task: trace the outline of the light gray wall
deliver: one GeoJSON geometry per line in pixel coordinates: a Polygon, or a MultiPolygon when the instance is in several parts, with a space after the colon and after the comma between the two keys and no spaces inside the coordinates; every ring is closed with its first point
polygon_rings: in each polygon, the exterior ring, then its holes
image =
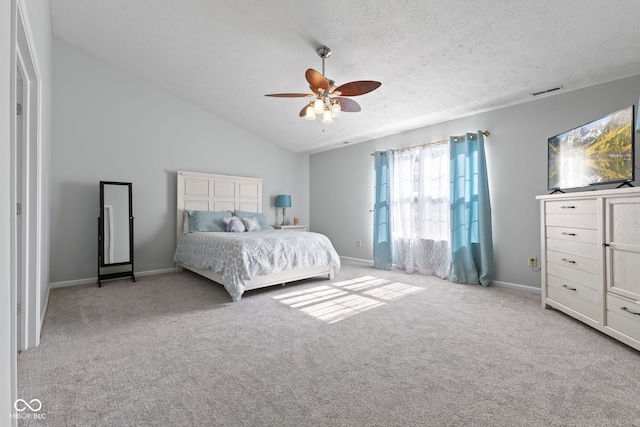
{"type": "MultiPolygon", "coordinates": [[[[327,234],[341,256],[372,260],[372,236],[373,216],[369,210],[373,208],[374,192],[373,158],[369,155],[377,150],[410,146],[444,139],[470,131],[489,130],[492,134],[485,140],[490,183],[496,275],[496,281],[535,287],[540,287],[540,275],[527,267],[527,256],[540,256],[540,235],[539,206],[534,196],[547,193],[547,138],[637,103],[640,92],[640,75],[590,87],[549,96],[524,103],[334,150],[310,155],[311,229],[327,234]],[[362,247],[356,247],[356,240],[362,240],[362,247]]],[[[636,151],[636,165],[640,165],[640,150],[636,151]]]]}
{"type": "Polygon", "coordinates": [[[176,174],[178,170],[247,176],[263,178],[263,211],[272,224],[276,222],[275,195],[286,193],[292,195],[293,207],[286,212],[292,217],[309,218],[309,189],[308,155],[291,153],[235,126],[194,105],[59,39],[54,38],[54,116],[51,193],[52,200],[51,283],[95,278],[97,265],[97,218],[99,214],[99,180],[132,182],[135,242],[135,270],[139,272],[172,268],[176,236],[176,174]]]}

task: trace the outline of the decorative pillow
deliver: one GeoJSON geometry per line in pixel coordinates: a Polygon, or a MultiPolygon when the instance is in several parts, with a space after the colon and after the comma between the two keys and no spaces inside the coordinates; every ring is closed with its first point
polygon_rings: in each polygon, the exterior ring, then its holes
{"type": "Polygon", "coordinates": [[[247,218],[242,218],[242,220],[248,232],[256,231],[260,231],[261,229],[258,219],[255,217],[245,217],[247,218]]]}
{"type": "Polygon", "coordinates": [[[183,220],[183,234],[188,233],[190,232],[189,215],[189,211],[185,211],[184,213],[183,220]]]}
{"type": "Polygon", "coordinates": [[[231,212],[225,211],[226,212],[214,211],[193,211],[189,210],[187,212],[189,219],[189,232],[225,232],[226,225],[223,221],[224,218],[232,217],[231,212]]]}
{"type": "Polygon", "coordinates": [[[233,217],[225,218],[223,220],[227,225],[225,231],[230,232],[244,232],[246,229],[244,224],[241,219],[238,218],[234,216],[233,217]]]}
{"type": "Polygon", "coordinates": [[[238,211],[235,211],[235,216],[239,218],[243,218],[254,217],[257,219],[261,229],[263,230],[268,229],[273,229],[273,228],[268,222],[264,214],[260,213],[241,211],[236,210],[238,211]]]}

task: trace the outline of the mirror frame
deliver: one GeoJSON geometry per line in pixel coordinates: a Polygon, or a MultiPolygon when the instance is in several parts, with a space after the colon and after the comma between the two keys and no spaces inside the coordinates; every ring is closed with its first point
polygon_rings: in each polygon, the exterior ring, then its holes
{"type": "Polygon", "coordinates": [[[133,221],[134,223],[132,200],[132,183],[125,182],[105,181],[100,181],[100,215],[98,219],[98,285],[101,286],[101,280],[122,277],[131,277],[135,283],[135,277],[133,272],[134,258],[134,236],[133,221]],[[104,246],[105,238],[105,186],[126,186],[128,191],[128,205],[129,235],[129,256],[127,261],[112,263],[105,263],[105,250],[104,246]],[[131,265],[130,270],[124,271],[119,271],[103,274],[102,268],[122,266],[131,265]]]}

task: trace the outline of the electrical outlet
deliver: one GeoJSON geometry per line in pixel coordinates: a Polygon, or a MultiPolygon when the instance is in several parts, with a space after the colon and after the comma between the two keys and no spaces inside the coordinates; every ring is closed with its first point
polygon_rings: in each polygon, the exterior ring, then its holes
{"type": "Polygon", "coordinates": [[[528,260],[528,267],[537,267],[537,257],[529,257],[528,260]]]}
{"type": "Polygon", "coordinates": [[[362,245],[362,241],[361,240],[357,240],[356,242],[356,246],[359,247],[363,246],[362,245]]]}

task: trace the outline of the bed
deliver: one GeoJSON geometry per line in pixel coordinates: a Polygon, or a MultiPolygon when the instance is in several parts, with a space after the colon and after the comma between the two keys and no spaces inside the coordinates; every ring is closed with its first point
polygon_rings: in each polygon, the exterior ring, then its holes
{"type": "Polygon", "coordinates": [[[244,217],[262,213],[262,179],[256,178],[178,171],[177,176],[177,242],[174,257],[177,270],[187,269],[223,285],[234,301],[239,301],[245,291],[325,275],[331,280],[340,267],[340,260],[327,236],[318,233],[268,229],[257,231],[234,233],[230,232],[195,232],[188,230],[190,217],[188,212],[218,212],[243,213],[244,217]]]}

